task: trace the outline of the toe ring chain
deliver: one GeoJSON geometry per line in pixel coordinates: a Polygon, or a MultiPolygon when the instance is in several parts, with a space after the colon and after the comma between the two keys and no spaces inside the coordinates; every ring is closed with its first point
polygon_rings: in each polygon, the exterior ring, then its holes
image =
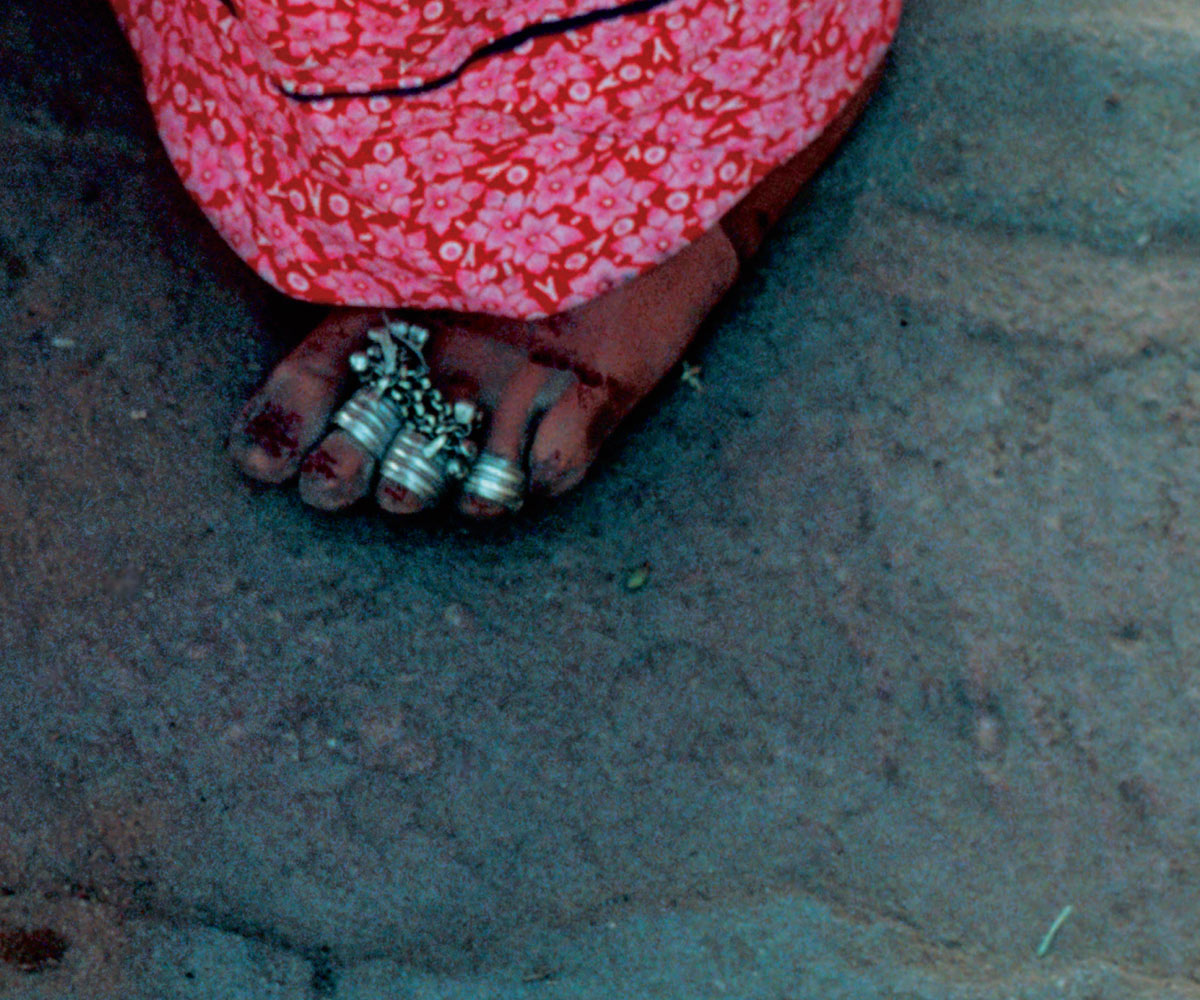
{"type": "Polygon", "coordinates": [[[449,402],[431,380],[429,367],[422,353],[430,331],[405,321],[392,321],[367,333],[368,347],[350,357],[351,368],[363,384],[334,416],[332,421],[381,463],[381,475],[430,501],[438,496],[449,481],[465,479],[477,455],[477,447],[469,437],[479,421],[478,407],[468,401],[449,402]]]}
{"type": "Polygon", "coordinates": [[[334,416],[332,421],[381,463],[380,476],[416,494],[425,503],[438,498],[451,480],[462,482],[465,491],[514,511],[520,508],[524,494],[524,474],[512,461],[488,453],[481,455],[470,436],[481,420],[477,405],[467,400],[451,402],[434,386],[422,351],[430,335],[428,330],[404,321],[390,321],[368,332],[368,347],[350,357],[351,368],[363,384],[334,416]]]}

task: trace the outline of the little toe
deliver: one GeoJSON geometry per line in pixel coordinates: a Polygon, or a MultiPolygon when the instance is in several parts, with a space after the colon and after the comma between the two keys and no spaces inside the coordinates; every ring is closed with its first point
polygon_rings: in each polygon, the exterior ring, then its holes
{"type": "Polygon", "coordinates": [[[306,420],[306,413],[321,404],[309,398],[311,394],[272,379],[262,390],[249,400],[235,421],[230,434],[228,445],[230,456],[243,473],[258,481],[275,484],[284,482],[293,475],[310,437],[315,437],[323,426],[316,420],[306,420]]]}
{"type": "Polygon", "coordinates": [[[302,458],[324,431],[331,412],[349,378],[348,357],[360,342],[373,318],[360,313],[334,312],[273,370],[264,386],[251,398],[233,423],[228,444],[230,456],[245,474],[266,483],[283,483],[297,472],[302,458]]]}
{"type": "Polygon", "coordinates": [[[345,431],[334,430],[305,459],[300,471],[299,492],[303,501],[313,507],[328,511],[344,509],[368,494],[375,462],[345,431]]]}

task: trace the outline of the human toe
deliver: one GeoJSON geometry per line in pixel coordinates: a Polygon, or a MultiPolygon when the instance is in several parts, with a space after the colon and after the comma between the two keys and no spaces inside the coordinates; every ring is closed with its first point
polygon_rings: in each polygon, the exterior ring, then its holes
{"type": "Polygon", "coordinates": [[[235,464],[248,476],[264,483],[282,483],[296,472],[310,430],[305,411],[312,408],[292,387],[269,383],[247,403],[235,421],[229,437],[228,450],[235,464]]]}
{"type": "Polygon", "coordinates": [[[606,417],[604,409],[586,388],[581,386],[565,394],[542,416],[529,449],[530,491],[548,496],[558,496],[577,486],[583,479],[594,458],[598,445],[606,435],[614,421],[606,417]]]}
{"type": "Polygon", "coordinates": [[[376,490],[376,500],[382,509],[389,513],[400,515],[412,514],[433,506],[438,502],[448,485],[450,456],[442,452],[437,443],[410,427],[397,434],[382,463],[379,483],[376,490]]]}
{"type": "Polygon", "coordinates": [[[334,313],[324,321],[286,358],[274,369],[261,389],[252,396],[235,420],[228,440],[228,450],[235,463],[247,475],[262,482],[281,483],[292,477],[298,470],[304,456],[324,432],[332,409],[343,390],[349,375],[348,357],[363,335],[367,324],[366,317],[356,314],[334,313]]]}
{"type": "Polygon", "coordinates": [[[340,510],[358,501],[369,492],[375,461],[343,430],[334,430],[306,457],[300,471],[299,491],[303,501],[313,507],[328,511],[340,510]]]}
{"type": "Polygon", "coordinates": [[[492,413],[483,447],[463,482],[458,504],[459,510],[471,518],[487,520],[517,511],[524,502],[527,483],[524,461],[536,415],[545,402],[543,397],[551,387],[554,375],[531,365],[516,375],[506,384],[492,413]]]}

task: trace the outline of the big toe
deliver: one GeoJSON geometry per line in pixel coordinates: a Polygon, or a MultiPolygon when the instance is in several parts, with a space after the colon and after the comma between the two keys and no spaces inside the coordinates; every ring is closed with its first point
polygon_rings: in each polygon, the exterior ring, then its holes
{"type": "Polygon", "coordinates": [[[617,419],[608,415],[599,393],[579,384],[567,392],[542,417],[529,449],[530,491],[549,496],[561,495],[581,483],[594,460],[599,446],[615,424],[617,419]]]}

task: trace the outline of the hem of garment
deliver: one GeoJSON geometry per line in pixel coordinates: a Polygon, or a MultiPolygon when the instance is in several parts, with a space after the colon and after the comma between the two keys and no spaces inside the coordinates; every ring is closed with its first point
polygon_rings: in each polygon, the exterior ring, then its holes
{"type": "MultiPolygon", "coordinates": [[[[314,303],[349,307],[430,309],[475,312],[518,319],[535,319],[574,308],[641,274],[651,271],[719,224],[721,218],[765,176],[815,142],[857,91],[841,91],[838,103],[827,106],[822,124],[797,132],[792,142],[781,141],[765,156],[767,141],[722,147],[723,155],[735,153],[743,158],[744,167],[710,203],[657,252],[592,284],[587,290],[563,295],[552,279],[535,286],[543,293],[541,307],[513,306],[494,288],[486,288],[472,296],[459,285],[448,289],[445,275],[430,276],[413,269],[400,276],[413,287],[404,294],[379,294],[383,282],[380,275],[394,276],[402,271],[399,260],[379,257],[378,265],[356,245],[346,245],[343,268],[324,245],[318,280],[314,267],[299,259],[284,263],[262,248],[271,245],[259,219],[248,219],[246,204],[215,205],[189,174],[189,149],[171,142],[168,129],[159,124],[169,151],[190,192],[231,247],[266,281],[285,295],[314,303]]],[[[613,157],[635,139],[626,134],[630,121],[615,131],[573,129],[568,122],[539,122],[537,131],[516,115],[510,121],[525,140],[562,130],[586,137],[613,157]]],[[[888,31],[873,59],[864,65],[859,86],[885,58],[892,36],[888,31]]],[[[696,149],[680,143],[667,154],[677,161],[695,153],[708,153],[706,146],[696,149]]],[[[246,102],[253,108],[256,100],[287,101],[283,95],[250,94],[246,102]]],[[[500,267],[491,278],[499,288],[513,276],[500,267]]],[[[141,50],[148,86],[153,86],[152,60],[141,50]]],[[[481,117],[500,117],[494,109],[479,109],[481,117]]],[[[246,174],[244,189],[253,190],[256,179],[246,174]]],[[[318,149],[304,152],[319,156],[318,149]]]]}

